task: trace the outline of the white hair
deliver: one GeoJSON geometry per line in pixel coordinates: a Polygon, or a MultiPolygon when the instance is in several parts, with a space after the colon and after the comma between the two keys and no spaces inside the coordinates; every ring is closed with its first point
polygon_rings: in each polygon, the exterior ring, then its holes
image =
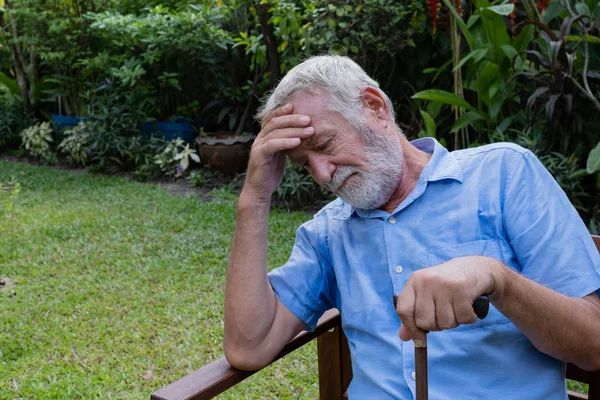
{"type": "Polygon", "coordinates": [[[330,111],[338,112],[347,119],[350,124],[357,128],[364,125],[360,111],[362,104],[360,90],[366,86],[372,87],[379,91],[388,106],[390,119],[394,123],[395,115],[392,103],[387,95],[379,88],[379,84],[367,75],[359,65],[348,57],[332,55],[323,55],[309,58],[289,71],[272,92],[257,114],[256,118],[261,121],[271,112],[278,107],[284,105],[293,94],[300,90],[314,93],[315,88],[322,88],[329,94],[328,107],[330,111]]]}

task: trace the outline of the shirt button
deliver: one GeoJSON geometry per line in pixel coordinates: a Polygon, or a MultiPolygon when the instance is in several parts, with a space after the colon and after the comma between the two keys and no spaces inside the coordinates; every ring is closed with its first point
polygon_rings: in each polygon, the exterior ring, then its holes
{"type": "Polygon", "coordinates": [[[403,271],[403,267],[399,265],[395,267],[395,272],[399,274],[403,271]]]}
{"type": "Polygon", "coordinates": [[[416,380],[416,373],[414,370],[411,374],[412,379],[415,380],[416,380]]]}
{"type": "Polygon", "coordinates": [[[397,220],[396,219],[395,217],[391,216],[388,220],[391,224],[395,224],[397,220]]]}

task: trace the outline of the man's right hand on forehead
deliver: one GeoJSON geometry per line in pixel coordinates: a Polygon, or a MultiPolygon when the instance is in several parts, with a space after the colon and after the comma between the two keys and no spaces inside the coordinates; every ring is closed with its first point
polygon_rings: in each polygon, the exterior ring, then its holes
{"type": "Polygon", "coordinates": [[[269,204],[271,196],[281,182],[283,175],[285,163],[285,156],[284,151],[293,149],[300,145],[301,140],[311,137],[314,133],[314,128],[310,126],[310,119],[307,115],[293,114],[293,106],[288,103],[270,112],[263,121],[261,132],[257,135],[251,150],[246,179],[242,192],[242,196],[250,196],[252,200],[269,204]]]}

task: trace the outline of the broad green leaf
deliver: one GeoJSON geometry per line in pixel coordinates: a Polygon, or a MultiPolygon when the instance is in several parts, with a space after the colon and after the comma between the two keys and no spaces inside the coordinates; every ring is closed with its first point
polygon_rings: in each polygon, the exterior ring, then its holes
{"type": "Polygon", "coordinates": [[[502,134],[510,125],[515,118],[515,116],[511,116],[506,118],[496,127],[494,134],[502,134]]]}
{"type": "Polygon", "coordinates": [[[541,22],[545,24],[548,24],[557,17],[559,17],[565,10],[562,6],[560,1],[551,1],[548,7],[544,13],[541,17],[541,22]]]}
{"type": "Polygon", "coordinates": [[[518,55],[518,52],[513,46],[509,45],[502,45],[501,48],[505,55],[512,61],[514,57],[518,55]]]}
{"type": "Polygon", "coordinates": [[[591,15],[591,12],[589,8],[586,3],[580,2],[576,2],[575,4],[575,8],[578,14],[581,15],[591,15]]]}
{"type": "Polygon", "coordinates": [[[485,8],[484,9],[492,12],[499,15],[503,16],[507,16],[511,14],[514,9],[514,4],[503,4],[505,5],[500,5],[492,6],[485,8]]]}
{"type": "Polygon", "coordinates": [[[466,26],[467,26],[468,29],[471,29],[476,22],[480,19],[480,15],[478,14],[474,14],[476,15],[472,15],[469,19],[466,26]]]}
{"type": "Polygon", "coordinates": [[[478,113],[473,111],[469,111],[464,114],[457,119],[453,125],[450,133],[454,133],[457,132],[463,128],[468,126],[477,121],[481,121],[486,119],[482,115],[478,113]]]}
{"type": "Polygon", "coordinates": [[[187,158],[183,158],[180,163],[180,165],[185,172],[189,166],[189,159],[187,158]]]}
{"type": "Polygon", "coordinates": [[[477,81],[477,88],[480,94],[484,96],[488,93],[488,88],[498,80],[502,78],[502,74],[498,65],[492,62],[488,62],[483,69],[477,81]]]}
{"type": "Polygon", "coordinates": [[[595,172],[600,171],[600,141],[596,146],[590,153],[587,162],[587,171],[590,175],[591,174],[595,172]]]}
{"type": "Polygon", "coordinates": [[[595,36],[590,35],[586,35],[582,37],[580,36],[568,35],[570,36],[566,36],[563,38],[567,41],[576,42],[582,41],[590,43],[600,43],[600,38],[595,36]]]}
{"type": "Polygon", "coordinates": [[[436,124],[434,120],[428,112],[421,110],[419,110],[422,117],[425,123],[426,130],[427,134],[427,136],[436,138],[436,124]]]}
{"type": "Polygon", "coordinates": [[[420,99],[438,102],[445,104],[453,105],[467,109],[467,110],[476,111],[476,109],[472,106],[463,98],[453,93],[441,90],[433,89],[422,91],[417,93],[412,96],[413,99],[420,99]]]}
{"type": "Polygon", "coordinates": [[[528,48],[529,44],[534,38],[534,33],[535,29],[533,25],[526,25],[522,30],[520,34],[515,38],[514,43],[514,48],[519,52],[524,51],[528,48]]]}
{"type": "Polygon", "coordinates": [[[20,89],[18,85],[16,80],[10,78],[6,75],[4,73],[0,72],[0,84],[4,85],[5,86],[14,94],[20,95],[20,89]]]}
{"type": "Polygon", "coordinates": [[[481,10],[481,17],[488,41],[492,43],[494,48],[494,56],[501,59],[504,55],[499,46],[510,44],[512,39],[509,36],[503,16],[495,12],[493,7],[501,7],[503,6],[492,6],[492,7],[488,7],[481,10]]]}
{"type": "Polygon", "coordinates": [[[490,48],[484,47],[486,48],[482,48],[474,50],[467,55],[461,59],[457,66],[453,69],[453,72],[461,68],[466,62],[472,58],[473,58],[475,62],[476,62],[482,59],[488,53],[489,49],[490,48]]]}

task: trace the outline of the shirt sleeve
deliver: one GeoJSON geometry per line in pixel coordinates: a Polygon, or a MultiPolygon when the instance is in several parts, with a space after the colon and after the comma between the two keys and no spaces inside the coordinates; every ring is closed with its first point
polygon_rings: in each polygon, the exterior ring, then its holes
{"type": "Polygon", "coordinates": [[[595,291],[600,295],[600,256],[585,225],[563,191],[552,176],[531,152],[525,152],[517,165],[511,179],[507,184],[503,207],[503,221],[509,242],[522,268],[523,275],[560,293],[574,297],[583,297],[595,291]]]}
{"type": "Polygon", "coordinates": [[[317,221],[313,219],[304,224],[297,230],[295,242],[289,260],[281,267],[275,269],[268,274],[268,278],[276,296],[288,309],[308,326],[310,330],[314,330],[319,319],[325,311],[333,307],[334,290],[336,286],[333,271],[329,264],[322,255],[317,228],[317,221]]]}

